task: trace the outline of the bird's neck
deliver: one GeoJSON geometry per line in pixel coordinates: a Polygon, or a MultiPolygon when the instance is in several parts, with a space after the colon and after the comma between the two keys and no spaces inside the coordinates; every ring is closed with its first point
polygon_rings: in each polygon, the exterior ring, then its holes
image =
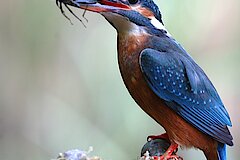
{"type": "Polygon", "coordinates": [[[146,34],[154,34],[164,36],[171,37],[171,36],[164,26],[162,22],[161,22],[153,16],[149,18],[150,23],[145,25],[137,24],[136,24],[128,19],[128,18],[123,16],[119,14],[107,12],[102,12],[104,13],[101,13],[112,26],[117,30],[118,34],[127,35],[131,35],[138,36],[146,34]]]}
{"type": "Polygon", "coordinates": [[[139,61],[139,56],[142,50],[151,46],[148,46],[149,43],[147,42],[149,38],[147,37],[150,35],[146,34],[141,34],[125,33],[120,33],[122,32],[118,33],[118,40],[117,44],[118,50],[118,60],[120,68],[121,69],[122,67],[130,71],[138,65],[139,65],[138,59],[139,61]]]}
{"type": "Polygon", "coordinates": [[[130,21],[129,19],[118,14],[105,12],[102,14],[113,27],[117,30],[118,34],[125,35],[141,35],[145,33],[146,33],[145,27],[137,25],[130,21]]]}
{"type": "Polygon", "coordinates": [[[147,38],[149,35],[145,27],[137,25],[130,21],[126,18],[120,15],[112,13],[103,13],[103,15],[111,24],[117,31],[118,37],[117,41],[118,49],[118,55],[119,63],[126,63],[130,65],[134,61],[138,60],[138,57],[142,50],[146,48],[146,43],[147,38]]]}

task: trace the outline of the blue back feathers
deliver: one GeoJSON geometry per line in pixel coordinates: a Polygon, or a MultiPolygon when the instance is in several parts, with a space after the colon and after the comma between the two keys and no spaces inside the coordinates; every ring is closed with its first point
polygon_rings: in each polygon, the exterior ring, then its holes
{"type": "Polygon", "coordinates": [[[204,133],[209,135],[219,142],[228,144],[229,145],[233,145],[232,141],[232,137],[227,127],[232,125],[228,114],[217,92],[212,84],[208,78],[202,70],[191,58],[187,53],[183,53],[179,49],[179,53],[175,51],[171,50],[163,52],[148,48],[143,50],[140,56],[140,65],[143,73],[150,87],[161,99],[165,100],[165,104],[175,111],[187,121],[204,133]]]}

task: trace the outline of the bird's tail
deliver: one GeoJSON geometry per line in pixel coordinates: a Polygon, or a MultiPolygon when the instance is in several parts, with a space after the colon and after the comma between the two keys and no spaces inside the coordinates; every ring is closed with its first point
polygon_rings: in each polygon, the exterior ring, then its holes
{"type": "Polygon", "coordinates": [[[227,159],[226,144],[220,143],[219,141],[217,149],[218,155],[218,160],[227,160],[227,159]]]}

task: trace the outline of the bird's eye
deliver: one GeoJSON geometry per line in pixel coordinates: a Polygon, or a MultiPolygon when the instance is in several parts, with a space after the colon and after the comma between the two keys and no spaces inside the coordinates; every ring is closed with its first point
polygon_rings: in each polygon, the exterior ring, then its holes
{"type": "Polygon", "coordinates": [[[137,4],[139,0],[128,0],[130,4],[137,4]]]}

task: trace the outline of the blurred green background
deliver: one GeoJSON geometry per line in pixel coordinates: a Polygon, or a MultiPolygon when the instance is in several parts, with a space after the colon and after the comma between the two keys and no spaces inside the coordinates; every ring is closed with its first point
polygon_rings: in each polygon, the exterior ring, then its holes
{"type": "MultiPolygon", "coordinates": [[[[146,141],[146,137],[151,134],[158,134],[163,132],[162,128],[142,111],[129,95],[123,83],[118,69],[116,47],[116,32],[104,18],[97,14],[87,12],[86,16],[89,21],[85,29],[71,14],[66,11],[75,25],[70,24],[61,14],[54,0],[8,0],[1,2],[0,9],[0,159],[11,160],[17,159],[32,160],[48,160],[55,157],[58,153],[69,149],[80,148],[87,150],[90,145],[94,147],[93,155],[99,155],[106,160],[133,160],[138,158],[142,146],[146,141]]],[[[233,125],[230,129],[234,137],[235,147],[228,147],[228,153],[229,159],[240,159],[240,125],[240,86],[239,82],[240,76],[240,4],[239,0],[203,0],[199,1],[185,0],[162,0],[157,2],[160,6],[165,24],[169,31],[188,51],[206,72],[216,87],[231,117],[233,125]]],[[[194,149],[186,151],[185,149],[179,152],[185,159],[204,160],[203,153],[194,149]]],[[[81,16],[82,10],[74,9],[75,13],[81,16]]]]}

